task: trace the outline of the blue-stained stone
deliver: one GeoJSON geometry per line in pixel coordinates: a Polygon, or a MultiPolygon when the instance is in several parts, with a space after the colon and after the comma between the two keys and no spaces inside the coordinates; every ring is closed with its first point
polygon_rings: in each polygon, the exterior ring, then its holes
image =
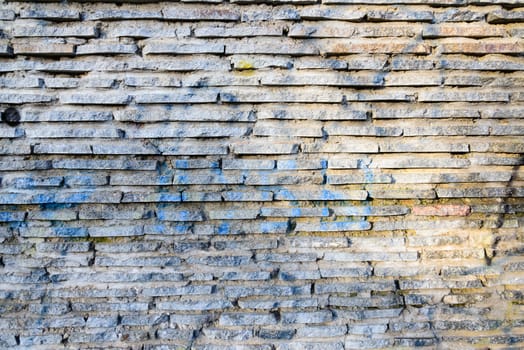
{"type": "Polygon", "coordinates": [[[291,216],[296,217],[297,217],[301,216],[302,210],[301,208],[292,208],[291,216]]]}
{"type": "MultiPolygon", "coordinates": [[[[295,334],[295,330],[291,329],[287,330],[265,329],[261,329],[258,334],[258,338],[259,337],[263,339],[274,339],[287,340],[292,339],[295,334]]],[[[279,303],[275,302],[275,307],[277,307],[279,303]]]]}
{"type": "Polygon", "coordinates": [[[192,221],[194,218],[194,212],[188,211],[180,211],[179,213],[179,217],[181,221],[192,221]]]}
{"type": "Polygon", "coordinates": [[[77,193],[73,193],[68,196],[64,199],[64,202],[73,202],[80,203],[88,201],[91,195],[90,193],[86,192],[79,192],[77,193]]]}
{"type": "Polygon", "coordinates": [[[55,194],[51,193],[43,193],[33,196],[33,197],[31,201],[32,203],[37,204],[47,203],[51,203],[55,202],[55,194]]]}
{"type": "Polygon", "coordinates": [[[156,224],[158,225],[153,225],[147,226],[147,231],[144,233],[149,234],[161,234],[166,232],[167,230],[166,226],[161,224],[156,224]]]}
{"type": "Polygon", "coordinates": [[[56,212],[50,211],[44,211],[40,212],[43,217],[48,220],[54,220],[56,216],[56,212]]]}
{"type": "Polygon", "coordinates": [[[190,224],[165,225],[160,224],[154,225],[146,225],[144,228],[144,234],[159,235],[173,235],[186,234],[191,231],[192,225],[190,224]]]}
{"type": "MultiPolygon", "coordinates": [[[[74,184],[78,186],[95,186],[100,185],[101,180],[100,177],[93,176],[87,175],[78,175],[80,176],[76,176],[66,177],[66,182],[68,182],[74,180],[74,184]]],[[[104,183],[105,181],[107,185],[107,183],[105,180],[104,183]]]]}
{"type": "Polygon", "coordinates": [[[27,224],[24,222],[14,221],[16,222],[9,222],[8,228],[9,227],[11,229],[19,229],[17,228],[27,227],[27,224]]]}
{"type": "Polygon", "coordinates": [[[0,212],[0,222],[11,222],[24,221],[25,216],[25,212],[0,212]]]}
{"type": "Polygon", "coordinates": [[[216,229],[217,234],[225,235],[230,233],[230,225],[227,223],[223,223],[218,226],[217,227],[217,231],[216,229]]]}
{"type": "Polygon", "coordinates": [[[354,225],[357,223],[360,229],[365,230],[369,229],[370,227],[370,223],[366,221],[361,221],[357,222],[323,222],[319,223],[319,230],[322,231],[338,230],[342,231],[347,230],[352,230],[354,229],[354,225]]]}
{"type": "Polygon", "coordinates": [[[28,177],[18,178],[14,180],[13,187],[21,189],[29,189],[37,187],[48,186],[60,186],[62,182],[62,177],[53,177],[40,180],[34,178],[28,177]]]}
{"type": "Polygon", "coordinates": [[[158,219],[164,221],[202,221],[202,216],[201,212],[185,210],[171,211],[157,210],[156,214],[158,219]]]}
{"type": "MultiPolygon", "coordinates": [[[[74,205],[75,204],[67,203],[42,203],[44,204],[40,204],[39,207],[41,211],[50,211],[55,210],[68,209],[73,207],[74,205]]],[[[49,219],[52,220],[52,217],[54,216],[50,216],[49,219]]]]}
{"type": "Polygon", "coordinates": [[[185,224],[178,224],[173,226],[174,232],[177,234],[183,234],[187,233],[187,232],[191,227],[191,225],[185,224]]]}
{"type": "Polygon", "coordinates": [[[284,272],[280,272],[279,277],[284,281],[292,281],[296,280],[295,276],[292,274],[284,272]]]}
{"type": "Polygon", "coordinates": [[[279,196],[286,200],[297,200],[293,193],[291,191],[283,189],[279,191],[279,196]]]}
{"type": "Polygon", "coordinates": [[[365,181],[366,183],[370,183],[374,182],[374,177],[373,171],[369,170],[370,169],[365,169],[364,171],[365,177],[365,181]]]}
{"type": "Polygon", "coordinates": [[[230,201],[236,201],[243,200],[245,196],[245,193],[239,192],[228,192],[227,195],[227,200],[230,201]]]}
{"type": "Polygon", "coordinates": [[[165,212],[161,210],[157,210],[159,211],[156,211],[156,215],[158,219],[163,221],[164,219],[165,221],[165,212]]]}
{"type": "Polygon", "coordinates": [[[322,208],[321,211],[322,216],[330,216],[330,213],[329,208],[322,208]]]}
{"type": "Polygon", "coordinates": [[[222,198],[221,194],[217,192],[199,192],[193,193],[183,191],[181,197],[182,197],[182,201],[187,202],[219,202],[223,199],[222,198]]]}
{"type": "Polygon", "coordinates": [[[159,200],[163,202],[177,202],[181,200],[181,197],[179,193],[161,193],[160,196],[159,200]]]}
{"type": "Polygon", "coordinates": [[[360,207],[344,207],[344,214],[347,216],[367,216],[372,214],[372,207],[368,206],[364,206],[360,207]]]}
{"type": "Polygon", "coordinates": [[[285,232],[286,231],[288,227],[288,223],[286,222],[263,222],[260,224],[260,228],[262,232],[262,233],[266,233],[285,232]]]}
{"type": "Polygon", "coordinates": [[[174,183],[181,184],[188,184],[189,180],[188,176],[186,175],[175,175],[175,179],[174,183]]]}
{"type": "Polygon", "coordinates": [[[371,224],[367,221],[360,221],[359,223],[361,231],[362,230],[369,230],[371,228],[371,224]]]}
{"type": "Polygon", "coordinates": [[[259,192],[263,195],[262,196],[261,198],[266,201],[271,201],[273,198],[273,193],[271,192],[259,192]]]}
{"type": "Polygon", "coordinates": [[[178,168],[188,168],[189,166],[189,161],[187,160],[176,160],[175,163],[175,167],[178,168]]]}
{"type": "Polygon", "coordinates": [[[279,167],[287,169],[296,169],[297,167],[297,162],[294,160],[283,160],[279,161],[279,167]]]}
{"type": "Polygon", "coordinates": [[[326,190],[322,190],[320,198],[322,199],[320,200],[339,200],[340,198],[340,196],[336,193],[326,190]]]}
{"type": "Polygon", "coordinates": [[[18,203],[19,199],[19,195],[15,193],[5,193],[7,194],[2,194],[0,197],[0,204],[7,204],[18,203]]]}
{"type": "Polygon", "coordinates": [[[88,236],[88,232],[86,228],[72,228],[58,227],[60,228],[55,228],[54,230],[57,236],[62,237],[86,237],[88,236]]]}

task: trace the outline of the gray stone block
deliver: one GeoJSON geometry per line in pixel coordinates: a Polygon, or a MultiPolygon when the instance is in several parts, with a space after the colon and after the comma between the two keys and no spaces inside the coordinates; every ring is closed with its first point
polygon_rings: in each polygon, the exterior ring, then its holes
{"type": "Polygon", "coordinates": [[[57,25],[15,26],[13,32],[13,37],[70,37],[93,38],[98,36],[98,32],[95,26],[87,24],[73,24],[71,25],[57,25]]]}
{"type": "Polygon", "coordinates": [[[31,347],[41,345],[59,345],[62,341],[62,335],[58,334],[49,334],[47,335],[24,336],[20,336],[20,345],[22,346],[31,347]]]}
{"type": "Polygon", "coordinates": [[[278,323],[274,314],[262,313],[222,313],[219,319],[219,325],[224,326],[231,326],[264,325],[270,325],[278,323]]]}
{"type": "Polygon", "coordinates": [[[79,11],[71,9],[72,10],[63,10],[41,9],[43,10],[35,9],[22,9],[19,14],[20,18],[35,19],[43,19],[53,21],[73,21],[80,20],[80,15],[79,11]]]}

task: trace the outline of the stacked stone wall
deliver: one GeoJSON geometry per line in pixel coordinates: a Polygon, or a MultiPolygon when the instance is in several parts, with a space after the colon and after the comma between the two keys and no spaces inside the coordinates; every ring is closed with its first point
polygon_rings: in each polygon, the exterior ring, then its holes
{"type": "Polygon", "coordinates": [[[27,349],[265,350],[434,349],[524,349],[524,141],[524,2],[517,0],[306,0],[60,1],[0,1],[0,348],[27,349]]]}

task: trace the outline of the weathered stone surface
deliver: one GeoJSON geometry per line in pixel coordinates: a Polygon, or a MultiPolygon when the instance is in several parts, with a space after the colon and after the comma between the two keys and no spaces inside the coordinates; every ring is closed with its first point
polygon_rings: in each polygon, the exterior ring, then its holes
{"type": "Polygon", "coordinates": [[[234,27],[222,26],[206,26],[197,28],[194,30],[194,34],[196,37],[209,38],[213,38],[222,37],[226,38],[235,37],[245,37],[250,36],[254,37],[263,36],[281,36],[283,33],[283,26],[277,25],[272,26],[270,25],[263,26],[243,25],[232,26],[234,27]]]}
{"type": "Polygon", "coordinates": [[[69,37],[92,38],[98,36],[98,32],[95,26],[87,24],[74,24],[70,25],[63,25],[57,26],[50,25],[32,26],[15,26],[13,33],[13,37],[69,37]]]}
{"type": "Polygon", "coordinates": [[[75,53],[77,56],[86,55],[113,55],[132,54],[136,53],[138,47],[134,44],[120,44],[117,42],[108,42],[102,41],[95,44],[90,44],[80,45],[76,47],[75,53]]]}
{"type": "Polygon", "coordinates": [[[27,122],[65,122],[72,121],[70,122],[79,121],[105,121],[112,120],[112,112],[96,111],[70,110],[46,110],[42,111],[32,109],[34,110],[25,110],[22,116],[22,121],[27,122]]]}
{"type": "MultiPolygon", "coordinates": [[[[228,152],[228,148],[226,144],[213,142],[212,141],[203,143],[201,142],[195,142],[185,141],[183,142],[163,142],[158,144],[158,146],[145,148],[147,149],[142,152],[133,152],[136,153],[156,154],[173,155],[182,155],[186,156],[193,155],[193,156],[200,155],[226,155],[228,152]]],[[[128,150],[128,147],[124,148],[128,150]]],[[[108,154],[114,153],[112,152],[108,154]]]]}
{"type": "Polygon", "coordinates": [[[361,125],[345,123],[341,122],[329,122],[324,124],[324,129],[328,135],[333,136],[377,136],[381,137],[392,136],[400,136],[403,134],[403,130],[399,128],[391,127],[365,127],[361,125]]]}
{"type": "Polygon", "coordinates": [[[115,93],[111,92],[107,93],[87,92],[82,93],[64,93],[60,95],[60,101],[65,104],[75,104],[88,105],[92,104],[97,105],[124,105],[130,102],[130,96],[124,93],[115,93]]]}
{"type": "Polygon", "coordinates": [[[505,36],[506,32],[505,28],[501,26],[479,25],[461,24],[442,24],[434,26],[425,27],[422,33],[423,37],[431,38],[450,37],[470,37],[474,38],[493,37],[500,37],[505,36]]]}
{"type": "Polygon", "coordinates": [[[13,55],[13,49],[9,42],[5,40],[0,40],[0,57],[8,57],[13,55]]]}
{"type": "Polygon", "coordinates": [[[224,45],[219,43],[213,44],[204,41],[202,42],[188,42],[186,43],[178,41],[169,41],[164,40],[160,41],[148,41],[146,45],[143,50],[143,54],[190,54],[194,53],[203,54],[220,54],[224,53],[225,47],[224,45]]]}
{"type": "Polygon", "coordinates": [[[409,208],[402,206],[357,206],[347,207],[334,207],[333,210],[336,215],[343,216],[391,216],[404,215],[410,212],[409,208]]]}
{"type": "Polygon", "coordinates": [[[159,129],[158,124],[150,125],[143,125],[136,127],[124,129],[127,138],[151,139],[162,138],[207,138],[230,137],[239,137],[247,134],[250,129],[249,125],[243,126],[231,126],[227,124],[211,123],[185,123],[181,122],[177,123],[162,123],[159,129]]]}
{"type": "Polygon", "coordinates": [[[300,232],[327,232],[334,231],[338,232],[345,231],[352,231],[367,230],[371,229],[371,224],[365,221],[349,222],[337,221],[339,222],[331,222],[309,223],[297,223],[296,230],[300,232]]]}
{"type": "Polygon", "coordinates": [[[309,143],[304,145],[303,151],[307,153],[374,153],[378,152],[379,147],[376,143],[349,138],[339,138],[331,137],[327,142],[321,141],[314,143],[309,143]]]}
{"type": "Polygon", "coordinates": [[[143,226],[119,226],[117,227],[93,227],[89,228],[89,237],[105,237],[126,236],[138,236],[143,235],[143,226]]]}
{"type": "Polygon", "coordinates": [[[333,190],[312,191],[296,190],[290,190],[284,189],[276,192],[275,195],[275,200],[327,200],[325,201],[334,200],[365,200],[367,197],[367,192],[360,190],[347,191],[333,190]]]}
{"type": "Polygon", "coordinates": [[[0,90],[0,103],[7,104],[15,104],[38,103],[45,103],[52,102],[56,97],[53,95],[49,94],[25,92],[23,93],[14,93],[6,92],[6,90],[0,90]]]}
{"type": "Polygon", "coordinates": [[[310,20],[320,20],[324,19],[329,20],[342,20],[347,21],[360,22],[366,15],[366,13],[362,11],[356,11],[346,8],[342,6],[334,6],[318,7],[312,6],[310,7],[306,7],[300,11],[300,18],[310,20]]]}
{"type": "Polygon", "coordinates": [[[258,202],[269,202],[273,200],[273,192],[267,191],[258,191],[254,192],[240,191],[239,192],[235,191],[226,191],[222,193],[222,200],[229,202],[249,202],[253,201],[258,202]]]}
{"type": "Polygon", "coordinates": [[[155,10],[157,11],[146,11],[127,9],[118,10],[114,9],[108,10],[102,9],[95,11],[91,11],[85,14],[85,19],[90,20],[111,20],[134,19],[161,19],[162,15],[161,11],[155,10]]]}
{"type": "Polygon", "coordinates": [[[507,40],[499,39],[496,41],[489,41],[487,40],[483,41],[463,39],[459,40],[453,39],[455,40],[448,40],[443,42],[440,48],[443,53],[479,54],[517,54],[524,49],[524,43],[517,39],[513,39],[507,40]]]}
{"type": "Polygon", "coordinates": [[[264,154],[293,154],[298,153],[299,145],[291,143],[275,143],[273,142],[269,144],[261,142],[257,143],[249,142],[251,143],[240,143],[234,144],[230,146],[232,152],[236,154],[260,154],[261,151],[263,155],[264,154]]]}
{"type": "Polygon", "coordinates": [[[275,168],[275,160],[267,160],[245,159],[222,159],[222,169],[226,169],[233,170],[237,169],[264,170],[269,170],[275,168]]]}
{"type": "Polygon", "coordinates": [[[163,9],[162,13],[165,19],[171,20],[192,21],[206,20],[217,21],[238,21],[240,18],[240,11],[236,10],[230,10],[226,8],[212,9],[200,6],[191,7],[189,6],[183,6],[185,7],[169,8],[163,9]]]}
{"type": "Polygon", "coordinates": [[[489,13],[487,17],[487,23],[503,23],[520,22],[524,22],[524,12],[520,10],[512,10],[514,11],[506,10],[496,10],[489,13]]]}
{"type": "Polygon", "coordinates": [[[164,211],[159,211],[155,214],[160,220],[165,221],[202,221],[203,219],[202,213],[198,211],[183,211],[185,210],[177,211],[170,211],[162,210],[164,211]]]}
{"type": "Polygon", "coordinates": [[[299,74],[291,74],[273,75],[269,77],[262,77],[261,82],[263,85],[276,86],[310,85],[346,86],[351,87],[375,87],[383,85],[383,79],[380,75],[372,74],[348,74],[338,73],[330,74],[325,72],[321,73],[311,72],[302,72],[299,74]]]}
{"type": "Polygon", "coordinates": [[[7,9],[0,11],[0,20],[5,21],[11,21],[15,19],[16,15],[14,11],[7,9]]]}
{"type": "Polygon", "coordinates": [[[524,194],[522,188],[506,187],[498,187],[470,188],[441,188],[437,189],[437,195],[442,198],[462,198],[466,197],[479,198],[486,198],[493,197],[497,198],[514,197],[522,197],[524,194]]]}
{"type": "Polygon", "coordinates": [[[278,39],[272,38],[259,37],[255,38],[249,38],[236,41],[227,41],[225,47],[225,52],[227,55],[238,54],[252,54],[275,55],[289,55],[293,56],[314,55],[318,54],[318,48],[311,44],[298,41],[291,39],[278,39]]]}
{"type": "Polygon", "coordinates": [[[297,119],[302,120],[367,120],[367,112],[364,110],[327,105],[323,105],[319,108],[312,109],[312,108],[297,107],[292,105],[279,105],[268,108],[264,108],[260,107],[257,112],[257,119],[276,119],[280,120],[282,119],[286,120],[290,119],[295,120],[297,119]]]}
{"type": "Polygon", "coordinates": [[[327,293],[345,293],[360,292],[368,290],[379,291],[388,291],[394,289],[394,285],[390,282],[369,282],[365,283],[319,283],[315,285],[315,291],[320,294],[327,293]]]}
{"type": "Polygon", "coordinates": [[[290,58],[283,56],[259,55],[234,55],[230,57],[230,61],[233,69],[241,71],[250,71],[255,69],[272,68],[290,68],[293,66],[293,62],[290,58]]]}
{"type": "Polygon", "coordinates": [[[297,123],[285,121],[258,121],[253,128],[253,134],[257,136],[269,136],[294,137],[298,136],[305,137],[323,137],[322,129],[322,124],[317,122],[303,122],[297,123]]]}
{"type": "Polygon", "coordinates": [[[411,211],[414,215],[443,216],[466,216],[470,214],[471,210],[470,206],[462,205],[438,205],[436,206],[424,206],[426,207],[419,206],[413,207],[411,211]]]}
{"type": "Polygon", "coordinates": [[[367,14],[367,19],[371,21],[379,22],[386,21],[399,21],[408,22],[412,21],[417,22],[430,22],[434,19],[432,11],[420,11],[414,12],[406,10],[401,10],[399,11],[369,11],[367,14]]]}
{"type": "Polygon", "coordinates": [[[288,170],[312,170],[325,169],[327,164],[325,160],[277,160],[277,169],[288,170]]]}
{"type": "Polygon", "coordinates": [[[281,321],[285,324],[290,324],[301,323],[308,324],[323,323],[331,321],[333,319],[333,315],[330,311],[326,310],[327,311],[307,312],[286,312],[281,314],[281,321]]]}
{"type": "Polygon", "coordinates": [[[412,37],[420,33],[423,28],[413,25],[407,27],[404,25],[396,25],[392,24],[384,25],[379,25],[375,24],[371,25],[358,24],[358,25],[347,22],[339,21],[331,21],[320,24],[313,22],[306,22],[293,25],[289,30],[288,36],[294,37],[315,38],[348,38],[356,36],[363,37],[412,37]]]}
{"type": "Polygon", "coordinates": [[[473,59],[467,56],[455,55],[446,56],[436,62],[436,68],[443,69],[465,70],[498,71],[519,71],[524,70],[524,66],[520,60],[501,55],[491,54],[479,58],[473,59]]]}
{"type": "Polygon", "coordinates": [[[369,166],[370,168],[385,169],[425,168],[467,168],[471,163],[469,159],[442,157],[415,157],[411,156],[409,157],[396,155],[395,157],[387,157],[375,158],[369,166]]]}
{"type": "Polygon", "coordinates": [[[435,13],[435,17],[438,22],[475,22],[484,21],[486,16],[485,11],[474,9],[454,8],[450,8],[441,12],[435,13]]]}
{"type": "Polygon", "coordinates": [[[218,95],[218,91],[210,89],[209,90],[195,89],[181,89],[179,90],[172,90],[163,92],[159,91],[156,91],[152,93],[143,93],[133,96],[137,104],[158,104],[181,103],[212,103],[217,101],[218,95]]]}
{"type": "Polygon", "coordinates": [[[27,136],[31,138],[39,138],[37,137],[54,139],[59,138],[118,138],[122,135],[121,130],[113,128],[100,129],[96,128],[89,128],[89,126],[85,124],[84,125],[80,124],[81,127],[65,127],[57,129],[55,125],[42,123],[40,125],[34,124],[27,126],[25,130],[27,136]]]}
{"type": "Polygon", "coordinates": [[[225,184],[243,184],[245,176],[237,172],[231,173],[222,173],[214,171],[210,172],[196,171],[186,171],[188,172],[176,174],[174,178],[173,184],[178,185],[188,185],[225,184]]]}
{"type": "Polygon", "coordinates": [[[54,21],[67,21],[80,20],[80,15],[79,11],[75,10],[69,10],[65,9],[61,10],[50,10],[26,9],[22,9],[19,14],[21,18],[42,19],[54,21]]]}
{"type": "Polygon", "coordinates": [[[272,21],[273,20],[296,20],[301,19],[297,9],[291,6],[274,6],[276,7],[261,6],[261,7],[248,10],[242,12],[241,21],[244,22],[272,21]]]}
{"type": "Polygon", "coordinates": [[[386,40],[382,39],[355,39],[343,41],[341,40],[332,39],[322,43],[320,50],[321,54],[330,55],[357,54],[414,54],[427,55],[431,53],[431,47],[427,44],[420,43],[416,41],[403,39],[386,40]]]}
{"type": "Polygon", "coordinates": [[[324,181],[324,177],[318,172],[259,172],[257,173],[251,173],[246,175],[244,183],[247,185],[277,185],[281,184],[283,185],[306,184],[322,184],[324,181]]]}
{"type": "Polygon", "coordinates": [[[469,145],[462,143],[451,143],[434,140],[433,141],[428,138],[421,140],[406,140],[402,143],[386,142],[380,144],[380,151],[386,153],[394,152],[395,153],[400,152],[423,153],[434,153],[445,152],[464,153],[469,151],[469,145]]]}
{"type": "Polygon", "coordinates": [[[13,45],[13,52],[15,55],[36,56],[73,56],[75,53],[75,46],[64,42],[49,40],[43,41],[33,41],[15,42],[13,45]]]}
{"type": "Polygon", "coordinates": [[[236,121],[241,122],[255,121],[256,115],[252,109],[240,109],[232,111],[225,109],[197,105],[189,107],[176,105],[169,108],[162,108],[150,107],[138,109],[131,109],[119,110],[114,112],[115,119],[121,121],[130,121],[144,123],[152,122],[169,121],[217,121],[232,122],[236,121]]]}
{"type": "Polygon", "coordinates": [[[323,217],[326,216],[330,216],[328,208],[280,208],[274,207],[276,208],[262,207],[260,215],[267,217],[312,217],[319,216],[323,217]]]}
{"type": "Polygon", "coordinates": [[[487,93],[476,91],[452,92],[430,91],[419,93],[419,101],[424,102],[436,102],[441,101],[446,102],[459,101],[482,102],[492,102],[498,101],[505,102],[509,101],[509,94],[504,92],[487,92],[487,93]]]}
{"type": "Polygon", "coordinates": [[[225,326],[231,326],[254,325],[267,325],[276,324],[276,320],[275,315],[271,314],[240,313],[225,313],[220,316],[219,324],[225,326]]]}

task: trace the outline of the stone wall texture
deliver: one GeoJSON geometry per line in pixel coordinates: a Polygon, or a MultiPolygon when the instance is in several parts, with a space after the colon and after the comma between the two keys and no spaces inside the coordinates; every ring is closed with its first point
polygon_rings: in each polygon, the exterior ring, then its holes
{"type": "Polygon", "coordinates": [[[0,1],[0,347],[21,349],[268,350],[433,349],[524,349],[524,35],[524,2],[520,0],[331,0],[36,1],[0,1]]]}

